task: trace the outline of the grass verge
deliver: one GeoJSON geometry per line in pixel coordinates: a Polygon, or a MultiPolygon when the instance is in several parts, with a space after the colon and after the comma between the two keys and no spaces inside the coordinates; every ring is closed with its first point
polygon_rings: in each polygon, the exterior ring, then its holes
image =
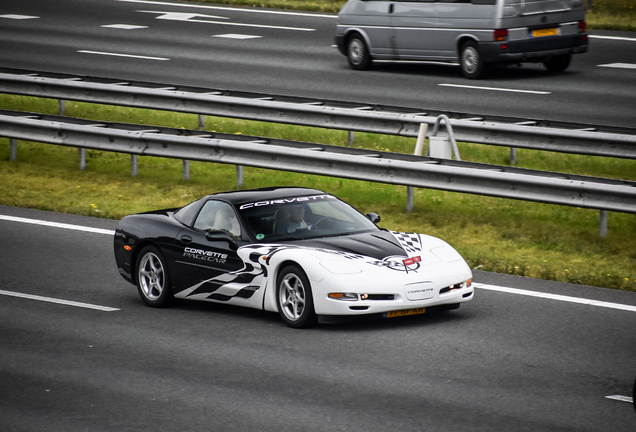
{"type": "MultiPolygon", "coordinates": [[[[502,273],[632,291],[636,291],[636,215],[609,213],[609,236],[599,237],[599,211],[416,188],[414,212],[406,213],[406,187],[245,167],[244,172],[244,188],[284,185],[294,185],[318,188],[337,195],[364,212],[377,211],[382,217],[382,226],[398,230],[426,233],[443,238],[459,250],[472,268],[502,273]]],[[[0,204],[115,219],[131,213],[183,205],[203,195],[236,188],[236,170],[234,166],[197,162],[190,164],[190,181],[183,181],[182,161],[149,157],[139,157],[139,176],[131,177],[130,156],[98,151],[87,151],[87,168],[80,172],[78,149],[18,141],[18,159],[11,162],[9,139],[0,138],[0,204]]],[[[542,152],[518,149],[518,165],[522,167],[595,176],[636,180],[632,161],[542,152]]],[[[347,146],[347,132],[230,119],[206,117],[207,130],[347,146]]],[[[195,115],[67,102],[66,115],[104,121],[113,121],[196,129],[199,118],[195,115]]],[[[413,153],[416,139],[357,133],[354,146],[403,153],[413,153]]],[[[509,148],[459,143],[462,160],[504,165],[509,162],[509,148]]],[[[57,101],[0,94],[0,106],[18,110],[56,114],[58,109],[57,101]]]]}

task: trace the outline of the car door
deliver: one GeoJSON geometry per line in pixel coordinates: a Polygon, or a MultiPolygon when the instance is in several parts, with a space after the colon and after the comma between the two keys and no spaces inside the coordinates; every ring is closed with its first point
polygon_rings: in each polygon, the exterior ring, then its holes
{"type": "Polygon", "coordinates": [[[392,3],[391,12],[391,26],[393,30],[393,34],[395,54],[398,59],[431,59],[437,55],[437,40],[438,38],[436,24],[436,4],[434,0],[416,0],[412,1],[397,1],[392,3]]]}
{"type": "Polygon", "coordinates": [[[393,31],[390,26],[391,14],[391,9],[393,2],[380,0],[363,0],[351,5],[351,9],[347,9],[346,13],[340,13],[339,18],[342,26],[352,29],[361,29],[367,36],[370,44],[369,48],[374,58],[381,59],[388,59],[393,57],[392,36],[393,31]]]}
{"type": "Polygon", "coordinates": [[[233,272],[243,269],[244,265],[237,253],[238,246],[245,243],[241,238],[241,225],[232,224],[231,217],[237,218],[234,210],[229,204],[219,201],[209,200],[203,207],[191,227],[182,229],[175,237],[175,271],[173,283],[176,297],[192,297],[200,299],[227,300],[228,293],[220,294],[222,287],[232,282],[232,277],[226,276],[233,272]]]}

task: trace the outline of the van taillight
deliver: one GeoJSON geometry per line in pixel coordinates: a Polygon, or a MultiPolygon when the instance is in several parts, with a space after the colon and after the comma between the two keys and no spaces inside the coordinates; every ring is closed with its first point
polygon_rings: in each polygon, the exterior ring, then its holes
{"type": "Polygon", "coordinates": [[[498,30],[494,30],[494,41],[505,41],[507,38],[508,34],[508,30],[506,29],[496,29],[498,30]]]}
{"type": "Polygon", "coordinates": [[[586,32],[586,21],[579,21],[578,23],[579,31],[582,32],[586,32]]]}

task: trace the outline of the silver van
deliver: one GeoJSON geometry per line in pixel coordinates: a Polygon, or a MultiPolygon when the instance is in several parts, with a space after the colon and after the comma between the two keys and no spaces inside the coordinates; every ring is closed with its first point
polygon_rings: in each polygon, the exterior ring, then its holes
{"type": "Polygon", "coordinates": [[[473,79],[482,77],[490,65],[528,62],[542,62],[549,71],[562,72],[569,66],[572,54],[586,52],[588,47],[586,28],[584,0],[398,0],[394,1],[378,0],[348,0],[339,13],[335,39],[339,51],[346,56],[352,69],[362,70],[370,68],[374,60],[415,60],[459,63],[463,76],[473,79]]]}

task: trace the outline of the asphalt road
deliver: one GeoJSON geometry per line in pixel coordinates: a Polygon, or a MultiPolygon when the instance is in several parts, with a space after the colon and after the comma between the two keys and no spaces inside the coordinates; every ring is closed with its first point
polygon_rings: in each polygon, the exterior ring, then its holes
{"type": "Polygon", "coordinates": [[[473,81],[462,78],[458,68],[445,65],[381,63],[374,70],[365,72],[353,71],[333,44],[336,15],[295,13],[257,9],[240,9],[208,5],[139,0],[66,0],[62,2],[43,0],[4,0],[0,6],[0,65],[7,67],[183,85],[402,106],[427,109],[633,127],[636,112],[634,101],[636,94],[636,35],[631,33],[591,31],[589,53],[574,56],[572,66],[563,74],[549,74],[541,64],[526,64],[522,68],[497,71],[487,80],[473,81]]]}
{"type": "Polygon", "coordinates": [[[475,272],[477,287],[475,299],[456,311],[433,315],[324,326],[306,330],[289,329],[275,314],[227,306],[184,301],[171,308],[159,310],[145,307],[133,286],[119,277],[114,264],[111,234],[115,221],[0,206],[0,428],[3,432],[30,431],[355,431],[634,431],[636,415],[629,401],[636,370],[636,293],[475,272]],[[6,219],[10,216],[106,230],[93,232],[6,219]],[[520,288],[522,294],[534,293],[544,298],[486,289],[490,286],[520,288]],[[589,300],[593,304],[572,302],[572,297],[589,300]],[[51,299],[80,303],[52,303],[51,299]],[[552,293],[566,297],[548,298],[552,293]]]}

